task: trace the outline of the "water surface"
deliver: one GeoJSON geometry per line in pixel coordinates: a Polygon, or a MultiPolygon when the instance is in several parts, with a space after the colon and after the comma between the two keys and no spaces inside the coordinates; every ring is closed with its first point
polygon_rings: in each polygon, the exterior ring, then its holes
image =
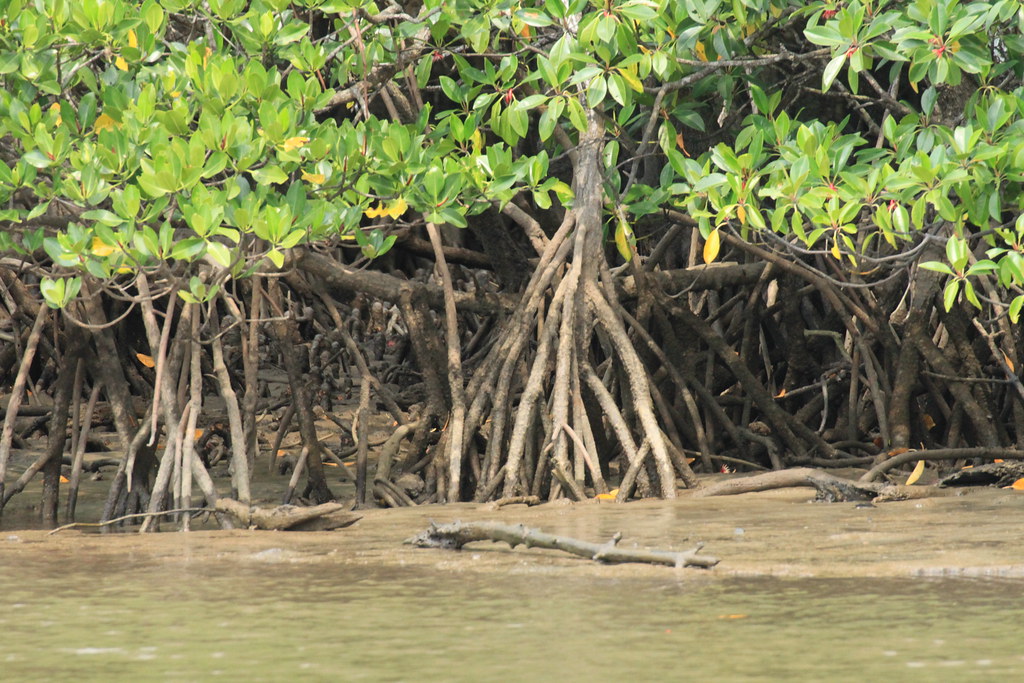
{"type": "Polygon", "coordinates": [[[231,680],[438,681],[751,680],[862,681],[1015,679],[1024,665],[1024,642],[1015,631],[1024,618],[1020,597],[1024,582],[1005,579],[703,579],[666,570],[664,578],[576,578],[564,572],[509,575],[368,565],[325,566],[290,563],[287,549],[273,548],[252,555],[249,562],[184,561],[169,564],[146,558],[81,558],[72,564],[32,561],[0,567],[0,666],[4,680],[231,680]]]}

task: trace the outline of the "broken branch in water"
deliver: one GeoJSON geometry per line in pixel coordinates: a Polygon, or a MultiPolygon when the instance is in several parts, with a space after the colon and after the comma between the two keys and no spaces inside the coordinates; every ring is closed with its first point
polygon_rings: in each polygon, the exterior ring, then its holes
{"type": "Polygon", "coordinates": [[[604,563],[644,563],[683,567],[691,566],[705,568],[714,567],[719,559],[696,554],[704,547],[702,542],[690,550],[680,552],[632,549],[625,549],[617,546],[622,534],[616,533],[611,540],[603,544],[588,542],[572,538],[550,534],[521,525],[510,525],[492,522],[456,522],[448,524],[432,524],[428,529],[404,542],[422,548],[435,548],[459,550],[466,544],[478,541],[506,542],[514,549],[517,545],[558,550],[604,563]]]}

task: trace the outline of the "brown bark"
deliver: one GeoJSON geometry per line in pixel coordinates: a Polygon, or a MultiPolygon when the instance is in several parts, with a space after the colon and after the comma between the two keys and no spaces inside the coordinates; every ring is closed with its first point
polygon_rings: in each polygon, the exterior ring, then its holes
{"type": "MultiPolygon", "coordinates": [[[[418,291],[427,305],[438,310],[444,310],[444,293],[443,288],[402,279],[373,270],[355,270],[336,261],[308,250],[296,250],[295,266],[324,282],[329,287],[353,294],[360,293],[386,301],[399,302],[403,287],[411,287],[418,291]]],[[[509,311],[516,305],[516,297],[480,292],[472,293],[454,292],[455,303],[459,310],[484,314],[496,314],[509,311]]]]}
{"type": "Polygon", "coordinates": [[[298,333],[295,321],[285,313],[280,301],[280,290],[276,280],[272,279],[268,281],[270,290],[268,300],[277,319],[269,327],[278,346],[289,381],[303,443],[308,450],[306,457],[307,481],[306,496],[318,504],[333,500],[334,496],[327,484],[323,464],[322,447],[317,436],[312,409],[312,404],[295,349],[298,333]]]}
{"type": "Polygon", "coordinates": [[[665,565],[677,568],[686,567],[711,568],[719,562],[716,558],[698,554],[704,544],[699,544],[691,550],[682,552],[656,551],[620,548],[617,544],[621,539],[621,534],[617,532],[609,542],[601,544],[546,533],[520,525],[509,525],[491,522],[457,522],[450,524],[433,524],[426,530],[404,542],[422,548],[437,548],[457,550],[470,543],[481,541],[507,542],[513,549],[519,544],[529,548],[540,548],[558,550],[598,562],[611,563],[641,563],[665,565]]]}

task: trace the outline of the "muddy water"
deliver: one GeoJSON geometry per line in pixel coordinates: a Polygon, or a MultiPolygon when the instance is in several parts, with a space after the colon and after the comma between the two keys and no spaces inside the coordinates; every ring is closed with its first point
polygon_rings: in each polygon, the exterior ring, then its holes
{"type": "Polygon", "coordinates": [[[957,680],[1016,679],[1024,663],[1024,643],[1016,629],[1024,620],[1024,553],[1019,549],[1023,495],[999,491],[870,507],[807,504],[807,492],[789,491],[727,498],[613,505],[548,506],[492,510],[471,505],[370,513],[353,528],[325,534],[197,531],[188,534],[108,535],[9,530],[0,533],[0,680],[368,680],[372,681],[585,680],[957,680]],[[558,533],[599,541],[620,530],[626,543],[666,549],[683,549],[699,538],[722,563],[712,572],[632,565],[602,566],[555,553],[483,543],[459,553],[411,549],[400,541],[423,528],[430,518],[520,521],[558,533]]]}

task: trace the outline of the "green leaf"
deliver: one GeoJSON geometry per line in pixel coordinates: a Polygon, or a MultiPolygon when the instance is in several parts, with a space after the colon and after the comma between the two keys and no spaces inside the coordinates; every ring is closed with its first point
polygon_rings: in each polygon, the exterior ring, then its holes
{"type": "Polygon", "coordinates": [[[841,53],[832,59],[826,66],[823,72],[822,85],[822,91],[828,91],[838,75],[845,62],[845,53],[841,53]]]}
{"type": "Polygon", "coordinates": [[[585,111],[582,106],[576,98],[569,98],[567,101],[568,113],[570,121],[577,131],[582,132],[587,129],[587,120],[585,111]]]}
{"type": "Polygon", "coordinates": [[[947,284],[944,290],[943,299],[945,310],[950,311],[958,296],[960,284],[960,280],[952,279],[947,284]]]}
{"type": "Polygon", "coordinates": [[[587,90],[587,102],[589,107],[596,108],[603,102],[608,90],[608,85],[603,75],[592,80],[587,90]]]}
{"type": "Polygon", "coordinates": [[[28,152],[21,157],[27,163],[38,169],[43,169],[49,167],[53,162],[40,150],[36,149],[28,152]]]}
{"type": "Polygon", "coordinates": [[[1022,305],[1024,307],[1024,295],[1019,295],[1014,298],[1009,307],[1008,313],[1011,321],[1015,324],[1019,322],[1022,305]]]}
{"type": "Polygon", "coordinates": [[[288,175],[278,166],[274,165],[270,165],[259,169],[253,169],[250,172],[259,185],[281,184],[288,180],[288,175]]]}
{"type": "Polygon", "coordinates": [[[923,262],[918,266],[924,269],[941,273],[948,275],[954,275],[953,271],[949,266],[944,263],[933,261],[923,262]]]}
{"type": "Polygon", "coordinates": [[[267,252],[266,257],[272,262],[275,267],[279,269],[283,267],[284,261],[284,256],[281,252],[276,249],[272,249],[267,252]]]}
{"type": "Polygon", "coordinates": [[[804,29],[804,36],[811,42],[818,45],[827,46],[833,46],[843,44],[844,38],[836,29],[829,26],[811,26],[804,29]]]}
{"type": "Polygon", "coordinates": [[[87,211],[82,214],[83,219],[96,221],[104,225],[113,227],[120,225],[126,221],[123,218],[105,209],[96,209],[98,210],[87,211]]]}
{"type": "Polygon", "coordinates": [[[946,245],[946,255],[949,262],[955,271],[962,272],[966,265],[969,258],[969,252],[965,240],[954,236],[948,239],[946,245]]]}
{"type": "Polygon", "coordinates": [[[232,252],[229,247],[219,242],[211,241],[206,243],[206,249],[212,259],[224,268],[229,268],[233,260],[232,252]]]}

